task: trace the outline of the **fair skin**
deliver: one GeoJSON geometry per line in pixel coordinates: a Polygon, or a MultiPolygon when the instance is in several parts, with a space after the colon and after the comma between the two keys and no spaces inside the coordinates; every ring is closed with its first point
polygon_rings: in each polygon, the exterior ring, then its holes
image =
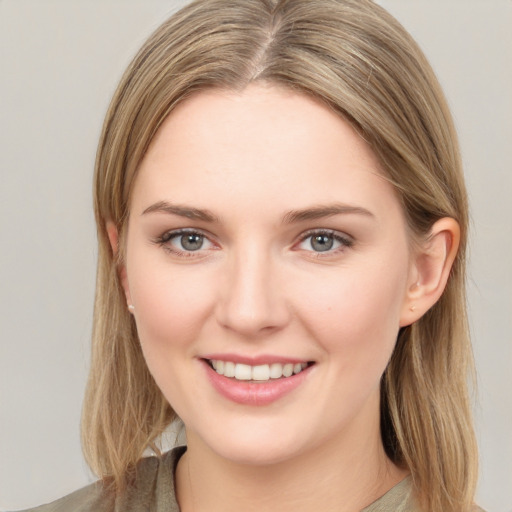
{"type": "MultiPolygon", "coordinates": [[[[132,305],[144,356],[155,381],[186,426],[188,450],[179,463],[176,476],[177,495],[182,511],[358,511],[371,503],[407,475],[384,454],[379,432],[379,384],[394,347],[399,328],[415,321],[436,302],[443,290],[457,248],[458,227],[451,218],[436,222],[426,243],[412,244],[395,190],[383,176],[377,159],[361,137],[332,111],[304,95],[265,85],[251,85],[240,93],[213,90],[201,92],[180,105],[162,125],[140,167],[131,198],[122,280],[128,303],[132,305]],[[299,365],[293,377],[268,378],[271,363],[299,365]],[[249,369],[250,377],[221,375],[213,366],[241,363],[240,371],[249,369]]],[[[113,248],[117,248],[117,231],[111,222],[107,227],[113,248]]]]}

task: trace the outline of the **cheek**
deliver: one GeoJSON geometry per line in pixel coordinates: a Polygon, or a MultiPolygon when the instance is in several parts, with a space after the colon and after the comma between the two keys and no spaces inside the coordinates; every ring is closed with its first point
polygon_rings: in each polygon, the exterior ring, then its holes
{"type": "Polygon", "coordinates": [[[294,290],[293,295],[303,298],[300,305],[301,315],[310,330],[315,333],[324,350],[330,354],[341,353],[346,364],[353,367],[359,360],[361,365],[373,360],[380,365],[386,364],[393,349],[397,337],[406,281],[403,268],[407,268],[407,261],[394,265],[386,265],[382,262],[364,265],[359,268],[339,268],[328,278],[310,284],[306,289],[294,290]]]}
{"type": "Polygon", "coordinates": [[[197,381],[189,379],[195,369],[191,365],[194,360],[195,341],[200,338],[205,320],[210,316],[212,301],[211,292],[215,287],[210,279],[200,273],[186,273],[178,266],[172,266],[154,260],[150,265],[132,258],[132,271],[128,270],[130,292],[136,308],[135,315],[138,333],[145,360],[150,372],[166,398],[183,420],[187,419],[187,397],[199,395],[196,389],[197,381]]]}
{"type": "Polygon", "coordinates": [[[209,314],[214,301],[211,295],[216,286],[212,282],[212,276],[199,270],[193,273],[178,265],[170,266],[163,258],[148,262],[140,261],[134,256],[132,260],[133,266],[128,268],[129,287],[132,299],[136,307],[136,318],[139,337],[146,351],[149,347],[160,348],[178,346],[184,346],[198,334],[204,320],[209,314]]]}

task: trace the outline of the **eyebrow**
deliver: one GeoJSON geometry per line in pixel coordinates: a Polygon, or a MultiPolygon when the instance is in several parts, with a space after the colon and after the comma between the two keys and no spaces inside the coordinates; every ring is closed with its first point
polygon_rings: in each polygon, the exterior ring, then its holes
{"type": "MultiPolygon", "coordinates": [[[[292,210],[286,213],[282,219],[282,224],[292,224],[292,223],[318,219],[343,214],[356,214],[370,217],[374,217],[373,213],[362,207],[336,203],[327,205],[320,205],[305,209],[297,210],[292,210]]],[[[179,216],[194,220],[198,220],[212,223],[219,222],[219,218],[208,210],[179,205],[175,205],[165,201],[160,201],[145,209],[142,214],[143,215],[150,213],[165,213],[179,216]]]]}
{"type": "Polygon", "coordinates": [[[332,204],[326,205],[320,205],[301,210],[293,210],[285,214],[282,221],[285,224],[289,224],[309,220],[313,220],[343,214],[356,214],[374,218],[374,214],[362,207],[336,203],[332,204]]]}
{"type": "Polygon", "coordinates": [[[179,216],[194,220],[198,220],[208,222],[218,222],[218,218],[209,211],[204,209],[200,209],[178,205],[174,205],[166,201],[160,201],[145,209],[142,214],[143,215],[154,212],[165,213],[179,216]]]}

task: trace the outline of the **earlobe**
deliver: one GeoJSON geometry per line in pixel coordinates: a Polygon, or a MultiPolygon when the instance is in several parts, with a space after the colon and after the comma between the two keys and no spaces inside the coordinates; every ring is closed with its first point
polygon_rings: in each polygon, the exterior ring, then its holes
{"type": "Polygon", "coordinates": [[[400,322],[400,328],[413,323],[426,313],[440,298],[445,288],[454,261],[457,253],[460,241],[460,227],[455,219],[446,217],[439,220],[432,226],[428,236],[415,254],[413,263],[411,266],[409,283],[404,302],[400,322]]]}
{"type": "MultiPolygon", "coordinates": [[[[111,221],[107,221],[106,225],[106,229],[108,237],[112,250],[114,260],[118,260],[119,248],[119,233],[116,225],[111,221]]],[[[132,302],[129,289],[126,267],[124,263],[120,263],[122,264],[118,264],[118,274],[120,281],[125,293],[127,305],[132,305],[132,302]]],[[[128,307],[131,313],[133,310],[133,305],[132,308],[128,307]]]]}

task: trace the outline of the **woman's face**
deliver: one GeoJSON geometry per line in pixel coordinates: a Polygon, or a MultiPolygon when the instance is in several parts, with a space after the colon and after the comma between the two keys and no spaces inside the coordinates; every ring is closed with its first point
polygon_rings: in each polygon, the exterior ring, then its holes
{"type": "Polygon", "coordinates": [[[393,349],[406,309],[411,270],[407,232],[402,209],[391,185],[381,175],[378,162],[362,138],[333,112],[306,96],[270,86],[252,85],[240,94],[216,90],[202,92],[182,103],[162,125],[143,161],[133,190],[127,240],[124,285],[128,300],[132,305],[146,362],[162,392],[184,422],[189,435],[223,457],[240,462],[261,464],[287,460],[314,448],[368,442],[368,436],[379,436],[379,383],[393,349]]]}

